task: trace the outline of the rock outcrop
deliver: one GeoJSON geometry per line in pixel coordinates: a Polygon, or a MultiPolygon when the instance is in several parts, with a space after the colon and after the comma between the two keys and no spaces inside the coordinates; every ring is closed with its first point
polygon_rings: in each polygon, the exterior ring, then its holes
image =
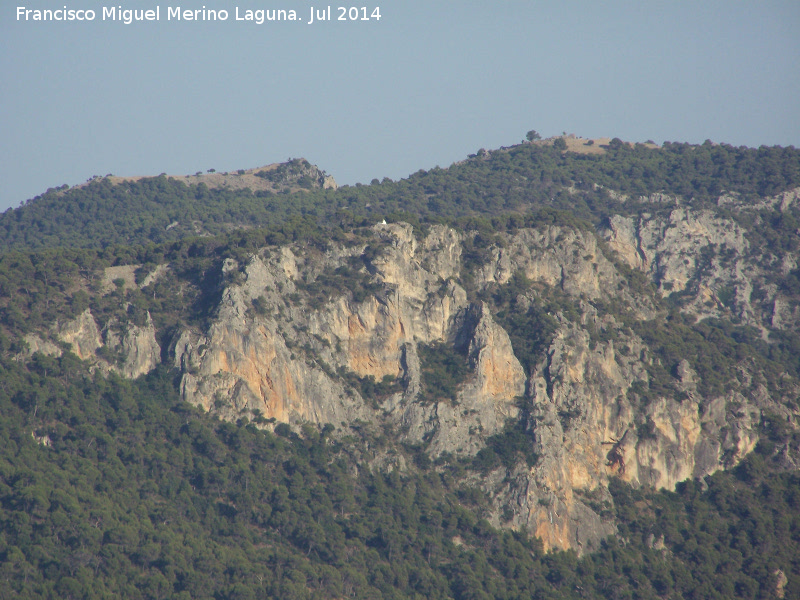
{"type": "MultiPolygon", "coordinates": [[[[710,385],[701,354],[663,349],[686,343],[696,321],[723,319],[739,328],[732,335],[750,335],[765,345],[800,328],[800,304],[790,285],[778,283],[798,269],[798,257],[788,252],[760,253],[734,212],[795,209],[800,193],[794,191],[749,207],[736,198],[719,198],[726,212],[691,208],[664,194],[642,199],[646,212],[613,216],[596,232],[587,227],[548,225],[497,234],[489,245],[442,225],[431,226],[423,236],[406,223],[380,224],[323,249],[301,243],[265,248],[243,260],[226,259],[210,281],[218,281],[216,306],[207,319],[179,329],[164,353],[180,373],[180,392],[185,400],[230,421],[246,418],[268,428],[276,423],[330,425],[346,434],[366,427],[392,435],[397,448],[366,458],[371,469],[409,469],[403,447],[423,451],[434,464],[471,464],[469,483],[480,486],[491,500],[490,520],[497,526],[527,529],[541,538],[546,549],[592,550],[614,530],[608,481],[616,477],[634,486],[673,489],[678,483],[736,465],[758,442],[760,424],[765,413],[795,424],[800,384],[788,375],[776,376],[747,354],[725,357],[728,381],[710,385]],[[493,461],[493,453],[512,433],[525,443],[493,461]]],[[[101,324],[88,309],[76,317],[26,336],[27,356],[36,352],[57,356],[67,347],[96,370],[135,378],[154,370],[163,357],[151,314],[135,323],[108,318],[101,324]]],[[[162,263],[136,289],[135,265],[108,267],[104,280],[116,290],[133,293],[173,271],[162,263]]],[[[305,175],[286,171],[269,176],[297,178],[305,175]]],[[[797,464],[788,453],[785,464],[797,464]]]]}
{"type": "Polygon", "coordinates": [[[61,325],[57,330],[57,335],[60,340],[70,346],[73,353],[83,360],[95,358],[95,353],[103,344],[99,329],[90,310],[87,309],[77,317],[61,325]]]}
{"type": "Polygon", "coordinates": [[[645,382],[648,376],[638,359],[630,355],[647,351],[639,339],[626,340],[633,350],[620,355],[613,342],[597,345],[592,351],[587,333],[566,323],[552,344],[547,359],[531,378],[531,402],[527,422],[539,460],[531,470],[518,469],[495,487],[487,486],[499,507],[511,505],[519,508],[511,524],[526,527],[542,538],[546,548],[592,549],[611,529],[601,518],[597,506],[611,500],[607,492],[609,477],[618,477],[636,486],[672,489],[681,481],[704,476],[737,463],[756,446],[760,408],[740,392],[705,400],[692,391],[692,371],[687,362],[682,364],[684,388],[690,392],[682,399],[660,397],[643,406],[631,389],[634,382],[645,382]]]}
{"type": "MultiPolygon", "coordinates": [[[[174,365],[183,372],[181,392],[186,400],[231,420],[255,414],[287,423],[312,422],[346,428],[353,423],[389,423],[401,440],[422,446],[431,459],[474,456],[508,425],[523,424],[536,463],[497,466],[479,482],[493,500],[493,521],[498,526],[524,527],[541,537],[546,548],[590,550],[615,529],[609,518],[609,478],[618,477],[635,486],[672,489],[680,482],[733,466],[755,447],[762,410],[777,412],[791,420],[796,415],[769,394],[749,365],[741,365],[740,378],[725,392],[710,396],[698,393],[699,376],[685,358],[672,368],[672,392],[646,395],[658,357],[625,322],[628,317],[648,321],[664,318],[659,298],[675,291],[694,294],[682,310],[702,319],[737,306],[741,318],[757,321],[756,310],[749,305],[748,277],[757,268],[742,227],[706,211],[695,212],[679,206],[667,211],[671,198],[655,198],[660,216],[614,217],[601,232],[607,247],[591,232],[562,225],[522,230],[486,250],[482,265],[465,280],[461,262],[463,239],[455,230],[436,225],[420,240],[407,224],[379,224],[360,245],[330,245],[326,252],[282,246],[251,257],[244,266],[229,260],[223,267],[224,290],[215,318],[207,330],[183,330],[174,344],[174,365]],[[551,315],[558,327],[527,376],[508,335],[485,300],[519,275],[529,285],[516,297],[514,307],[534,306],[549,289],[567,304],[551,315]],[[453,399],[426,399],[420,349],[441,343],[464,358],[467,373],[453,399]],[[365,399],[353,381],[397,382],[389,395],[365,399]],[[621,265],[644,272],[657,286],[657,294],[633,288],[621,265]],[[597,306],[616,306],[627,318],[599,311],[597,306]],[[734,290],[722,302],[721,288],[734,290]]],[[[776,321],[793,322],[795,308],[775,308],[776,321]]]]}
{"type": "Polygon", "coordinates": [[[161,362],[161,349],[156,339],[154,324],[151,315],[147,313],[146,323],[142,326],[138,326],[132,323],[121,325],[116,322],[109,323],[106,327],[103,334],[104,345],[113,353],[119,356],[117,363],[111,365],[110,369],[118,372],[125,377],[133,379],[150,372],[161,362]],[[121,332],[116,330],[121,327],[121,332]]]}
{"type": "Polygon", "coordinates": [[[753,248],[742,225],[733,217],[736,213],[756,222],[759,218],[757,211],[769,209],[784,212],[798,204],[799,190],[793,190],[759,202],[749,203],[730,196],[720,197],[718,204],[725,207],[726,214],[707,209],[696,210],[682,205],[680,199],[661,195],[651,199],[658,210],[636,216],[612,216],[599,232],[611,248],[624,263],[647,274],[657,285],[661,295],[682,294],[686,299],[682,308],[700,318],[734,318],[748,325],[761,329],[765,339],[771,329],[796,328],[800,322],[800,308],[770,281],[775,271],[785,275],[797,268],[797,257],[789,253],[779,255],[753,248]],[[762,297],[760,302],[754,302],[754,296],[762,297]]]}
{"type": "Polygon", "coordinates": [[[133,379],[150,372],[161,363],[161,349],[157,341],[155,329],[151,315],[147,313],[146,322],[142,327],[132,323],[121,323],[114,319],[104,325],[102,332],[89,308],[76,317],[54,325],[45,337],[32,333],[24,337],[27,347],[24,356],[30,356],[38,352],[45,355],[58,357],[63,354],[62,346],[66,347],[79,358],[90,363],[93,369],[98,369],[103,372],[114,371],[127,378],[133,379]]]}

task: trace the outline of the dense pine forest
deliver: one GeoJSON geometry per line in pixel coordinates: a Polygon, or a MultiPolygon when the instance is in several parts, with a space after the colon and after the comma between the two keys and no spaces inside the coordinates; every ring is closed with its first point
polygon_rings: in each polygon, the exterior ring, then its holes
{"type": "MultiPolygon", "coordinates": [[[[114,596],[130,598],[374,598],[774,598],[778,572],[798,573],[800,552],[800,473],[784,470],[771,451],[775,446],[800,439],[779,422],[764,423],[766,437],[754,454],[732,472],[717,474],[701,483],[687,482],[675,493],[645,493],[621,484],[612,489],[619,532],[598,552],[579,559],[573,552],[543,554],[537,540],[524,532],[495,531],[481,516],[486,501],[477,489],[455,485],[459,471],[476,467],[469,464],[427,465],[419,461],[409,474],[352,471],[366,445],[379,447],[386,439],[333,438],[330,431],[305,428],[299,435],[284,425],[271,434],[247,422],[219,423],[180,401],[166,368],[135,382],[87,377],[69,354],[59,360],[35,359],[27,368],[8,362],[2,365],[4,447],[0,467],[3,526],[2,588],[18,597],[99,598],[114,596]],[[56,423],[46,443],[36,439],[37,425],[56,423]]],[[[797,591],[793,583],[786,590],[788,598],[797,591]]]]}

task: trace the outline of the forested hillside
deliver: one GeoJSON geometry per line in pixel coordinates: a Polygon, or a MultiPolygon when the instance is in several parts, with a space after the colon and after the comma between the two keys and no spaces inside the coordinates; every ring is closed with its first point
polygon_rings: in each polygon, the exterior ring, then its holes
{"type": "Polygon", "coordinates": [[[99,248],[120,244],[131,245],[165,242],[199,234],[214,235],[239,228],[263,227],[273,229],[307,214],[320,224],[336,223],[347,228],[366,219],[381,219],[392,215],[425,223],[526,213],[531,210],[546,207],[567,211],[591,223],[613,214],[633,214],[642,207],[636,198],[656,193],[678,195],[695,205],[715,203],[720,194],[736,194],[748,199],[770,196],[800,185],[800,153],[792,147],[737,148],[725,145],[668,143],[657,149],[638,144],[632,146],[614,139],[604,155],[564,152],[549,144],[526,144],[480,154],[446,169],[438,168],[418,172],[399,182],[373,180],[371,185],[346,186],[338,191],[309,189],[303,193],[236,190],[188,184],[179,179],[162,176],[115,184],[108,178],[96,178],[83,187],[53,189],[0,217],[0,248],[82,247],[99,248]],[[626,194],[632,198],[623,202],[617,194],[626,194]]]}
{"type": "Polygon", "coordinates": [[[569,153],[559,138],[479,153],[450,167],[420,171],[405,179],[323,190],[318,171],[300,159],[263,173],[272,187],[255,192],[195,185],[164,176],[121,182],[102,177],[76,188],[51,190],[0,217],[0,537],[0,596],[32,598],[509,598],[800,598],[800,153],[796,149],[667,143],[661,148],[612,140],[602,153],[569,153]]]}
{"type": "MultiPolygon", "coordinates": [[[[484,518],[488,501],[478,489],[458,484],[460,464],[442,468],[418,463],[409,473],[352,471],[364,451],[390,443],[386,436],[337,438],[328,429],[304,428],[299,436],[283,425],[270,434],[244,421],[234,424],[213,420],[180,400],[166,368],[133,383],[115,377],[90,379],[69,354],[58,360],[39,357],[25,367],[6,362],[2,367],[3,386],[0,497],[2,516],[2,588],[6,597],[47,598],[307,598],[604,598],[774,598],[778,573],[797,574],[800,551],[800,476],[771,459],[773,447],[796,435],[773,423],[761,448],[732,473],[719,473],[702,485],[686,482],[677,493],[644,493],[619,484],[612,488],[614,505],[605,507],[619,518],[620,530],[594,554],[578,559],[573,552],[544,554],[538,541],[525,532],[496,531],[484,518]]],[[[785,597],[795,597],[797,586],[792,579],[785,597]]]]}

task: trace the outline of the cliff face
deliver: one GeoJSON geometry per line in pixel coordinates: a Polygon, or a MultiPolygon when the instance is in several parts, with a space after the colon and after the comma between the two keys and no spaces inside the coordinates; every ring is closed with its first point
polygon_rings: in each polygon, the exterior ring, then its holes
{"type": "Polygon", "coordinates": [[[63,353],[62,347],[67,348],[79,358],[91,364],[92,368],[105,372],[113,371],[127,378],[135,378],[150,372],[161,362],[161,349],[156,339],[156,333],[152,318],[148,312],[146,322],[142,327],[132,323],[121,323],[115,319],[108,321],[101,330],[90,309],[86,309],[78,316],[63,323],[56,323],[49,331],[38,334],[29,334],[24,338],[27,345],[27,357],[37,352],[50,356],[59,356],[63,353]]]}
{"type": "MultiPolygon", "coordinates": [[[[661,298],[678,291],[685,299],[680,310],[693,319],[728,317],[759,328],[764,336],[778,327],[797,327],[797,304],[767,286],[767,298],[752,302],[752,287],[768,279],[764,266],[774,259],[754,253],[741,226],[708,210],[693,211],[666,197],[657,197],[658,214],[613,218],[598,233],[556,225],[502,235],[484,251],[479,265],[464,279],[464,235],[437,225],[419,240],[407,224],[375,225],[368,239],[349,245],[331,244],[325,252],[294,247],[270,248],[241,265],[229,260],[222,269],[227,282],[215,317],[207,329],[181,331],[174,346],[174,366],[183,372],[181,390],[186,400],[231,420],[254,414],[288,423],[312,422],[346,428],[355,422],[389,425],[400,441],[419,445],[433,460],[475,456],[490,439],[516,423],[524,428],[536,461],[495,466],[476,481],[493,499],[495,525],[526,528],[542,538],[546,548],[590,549],[615,529],[607,517],[609,477],[618,477],[636,486],[672,489],[680,482],[732,466],[754,448],[763,411],[794,421],[797,415],[783,401],[799,390],[796,381],[782,380],[783,396],[771,389],[755,362],[740,359],[735,380],[723,389],[699,391],[704,382],[688,358],[667,366],[630,323],[666,324],[668,313],[661,298]],[[526,373],[510,336],[493,312],[492,294],[520,278],[528,285],[513,298],[516,312],[556,294],[564,307],[549,310],[556,328],[526,373]],[[431,397],[423,356],[432,349],[452,353],[466,366],[453,398],[431,397]],[[393,383],[373,398],[363,397],[357,381],[393,383]],[[638,270],[657,285],[650,291],[634,286],[625,268],[638,270]],[[669,372],[669,391],[656,387],[657,367],[669,372]]],[[[782,257],[784,269],[793,268],[793,257],[782,257]]]]}
{"type": "MultiPolygon", "coordinates": [[[[721,196],[718,207],[692,208],[665,194],[637,199],[647,210],[613,216],[599,227],[550,224],[486,237],[435,224],[423,234],[404,223],[380,224],[322,248],[300,244],[268,247],[239,261],[228,258],[206,281],[219,281],[215,307],[206,320],[160,332],[150,315],[125,323],[126,310],[100,319],[89,310],[25,337],[27,352],[57,355],[68,349],[101,373],[113,371],[131,379],[152,371],[165,356],[179,373],[183,399],[227,420],[247,419],[267,428],[277,423],[331,425],[344,434],[365,428],[385,433],[394,447],[367,457],[368,468],[410,468],[404,457],[412,449],[437,465],[458,464],[466,483],[480,487],[491,499],[491,522],[500,527],[525,528],[543,539],[545,547],[589,551],[614,530],[608,481],[615,476],[635,486],[672,489],[680,482],[734,466],[755,447],[764,415],[796,423],[800,383],[767,356],[800,327],[800,300],[785,278],[798,270],[798,257],[786,251],[761,249],[754,235],[763,211],[788,211],[799,204],[800,191],[753,203],[721,196]],[[163,354],[157,338],[171,340],[163,354]]],[[[136,286],[135,264],[106,268],[105,291],[136,286]]],[[[143,280],[142,289],[178,274],[164,263],[143,280]]]]}
{"type": "MultiPolygon", "coordinates": [[[[422,243],[415,240],[410,225],[380,225],[374,231],[375,249],[362,261],[364,247],[333,249],[326,255],[299,257],[285,247],[265,258],[254,256],[243,269],[243,282],[226,287],[216,320],[206,332],[182,332],[175,346],[175,365],[184,371],[181,390],[187,400],[234,418],[254,413],[286,422],[307,421],[345,426],[357,419],[368,421],[385,418],[397,425],[404,439],[419,443],[432,437],[431,452],[474,453],[481,447],[480,438],[501,430],[506,417],[516,415],[515,398],[524,393],[524,374],[511,348],[507,335],[493,320],[487,308],[469,303],[465,290],[450,278],[459,271],[460,247],[458,234],[444,227],[434,228],[422,243]],[[458,346],[471,372],[470,380],[459,389],[456,402],[415,403],[422,385],[418,346],[436,343],[458,346]],[[299,290],[307,290],[324,274],[347,268],[355,258],[360,265],[350,270],[353,285],[375,285],[378,292],[357,301],[343,288],[324,290],[326,300],[314,311],[299,290]],[[379,410],[370,409],[356,390],[343,384],[341,375],[350,373],[359,378],[402,380],[404,389],[387,397],[379,410]],[[256,311],[254,304],[268,309],[256,311]]],[[[229,262],[223,269],[237,273],[238,266],[229,262]]]]}
{"type": "Polygon", "coordinates": [[[646,347],[636,338],[625,339],[630,350],[620,352],[613,341],[592,347],[587,332],[565,323],[548,350],[548,356],[530,380],[531,408],[526,420],[539,461],[533,469],[516,471],[493,489],[499,506],[519,506],[511,524],[526,527],[542,538],[546,547],[588,549],[611,530],[601,518],[603,503],[611,501],[606,491],[610,477],[616,476],[636,486],[673,489],[677,483],[692,478],[698,478],[735,464],[755,447],[761,408],[775,408],[771,399],[752,393],[734,392],[707,400],[696,395],[692,369],[685,360],[680,366],[679,383],[687,392],[684,398],[660,397],[645,404],[631,391],[633,384],[646,382],[648,377],[639,357],[648,353],[646,347]]]}
{"type": "Polygon", "coordinates": [[[746,324],[761,329],[766,337],[770,329],[795,329],[800,322],[797,303],[770,281],[769,275],[776,273],[785,275],[798,267],[798,256],[752,246],[736,215],[754,223],[761,219],[760,212],[766,209],[781,212],[800,206],[800,191],[796,190],[757,202],[745,202],[733,197],[722,196],[717,202],[726,212],[710,210],[693,210],[682,205],[679,199],[657,194],[648,198],[655,210],[635,217],[613,216],[599,233],[624,263],[646,273],[657,285],[662,296],[684,292],[692,298],[691,304],[684,309],[700,318],[737,318],[746,324]],[[762,296],[757,303],[753,303],[753,295],[762,296]]]}

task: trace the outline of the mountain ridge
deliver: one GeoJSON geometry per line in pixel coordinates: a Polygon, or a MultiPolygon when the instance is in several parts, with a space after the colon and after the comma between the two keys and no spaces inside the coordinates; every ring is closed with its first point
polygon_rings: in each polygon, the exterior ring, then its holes
{"type": "MultiPolygon", "coordinates": [[[[755,199],[769,197],[800,185],[800,154],[793,148],[735,148],[727,145],[666,143],[659,149],[643,144],[629,145],[616,138],[610,141],[604,154],[582,155],[556,148],[550,141],[527,143],[481,154],[445,169],[423,170],[397,182],[374,180],[370,186],[345,186],[338,190],[320,190],[298,195],[285,186],[280,193],[183,185],[162,176],[114,185],[102,178],[90,182],[84,188],[51,191],[0,216],[0,249],[65,246],[102,247],[114,244],[160,243],[198,235],[213,235],[258,227],[277,228],[303,216],[321,225],[381,220],[392,215],[422,222],[491,217],[501,214],[520,214],[547,207],[571,212],[592,223],[617,213],[631,214],[643,208],[637,198],[659,193],[683,197],[688,203],[712,203],[726,193],[755,199]]],[[[290,177],[302,178],[302,169],[290,177]]]]}
{"type": "MultiPolygon", "coordinates": [[[[478,154],[466,162],[372,185],[261,195],[179,184],[163,177],[113,185],[99,180],[60,197],[68,203],[94,202],[99,215],[132,196],[141,200],[124,219],[118,213],[75,233],[63,224],[25,228],[57,199],[51,195],[3,216],[5,250],[0,255],[0,357],[13,393],[3,408],[27,435],[17,446],[39,458],[75,453],[72,440],[83,440],[79,455],[108,469],[88,436],[124,431],[133,443],[147,432],[131,433],[121,415],[145,410],[158,415],[157,390],[186,424],[165,416],[174,445],[188,444],[210,461],[228,465],[236,439],[319,456],[377,489],[389,482],[400,495],[437,481],[450,507],[423,513],[425,522],[444,524],[435,513],[450,515],[446,546],[474,552],[482,539],[521,540],[530,559],[547,550],[550,572],[529,577],[558,598],[575,594],[564,566],[581,555],[580,569],[630,543],[649,565],[635,567],[652,598],[685,585],[656,573],[658,563],[685,574],[689,559],[683,532],[631,514],[629,506],[658,506],[662,515],[671,501],[713,503],[738,478],[792,497],[800,458],[800,187],[797,150],[670,144],[658,149],[610,140],[603,154],[576,155],[545,141],[478,154]],[[87,430],[76,403],[83,393],[93,412],[109,413],[87,430]],[[192,205],[188,228],[165,228],[192,205]],[[141,207],[168,208],[148,223],[141,207]]],[[[263,512],[287,504],[282,491],[254,505],[247,497],[249,477],[258,490],[274,484],[259,466],[261,451],[233,484],[229,471],[184,476],[217,503],[211,512],[241,524],[238,535],[274,535],[320,568],[336,564],[340,536],[375,552],[375,566],[400,556],[429,565],[442,548],[433,541],[427,556],[395,542],[396,525],[365,535],[349,528],[346,502],[313,534],[263,512]],[[229,495],[214,480],[228,479],[229,495]]],[[[2,508],[49,524],[61,500],[25,483],[26,476],[5,459],[2,508]]],[[[113,529],[94,542],[81,538],[99,562],[116,546],[134,548],[131,560],[168,581],[174,594],[198,589],[172,575],[133,533],[113,529]]],[[[748,571],[731,595],[748,597],[756,580],[771,590],[795,589],[798,574],[781,552],[764,550],[758,572],[748,571]]],[[[304,507],[304,479],[337,478],[322,466],[317,476],[294,454],[272,470],[291,481],[286,489],[304,507]]],[[[448,568],[466,568],[450,556],[432,567],[449,582],[442,597],[472,597],[448,568]]],[[[351,591],[408,589],[408,582],[380,583],[372,570],[370,587],[347,575],[351,591]]],[[[52,586],[72,586],[77,567],[53,580],[52,586]]],[[[584,580],[598,597],[607,597],[597,580],[584,580]]],[[[28,549],[15,564],[39,564],[28,549]]]]}
{"type": "Polygon", "coordinates": [[[93,178],[86,182],[72,187],[83,187],[95,179],[104,179],[115,185],[163,176],[167,178],[182,181],[189,186],[203,184],[212,189],[225,188],[237,190],[247,188],[255,192],[277,192],[287,187],[293,192],[320,187],[324,189],[334,189],[338,187],[334,178],[302,158],[290,159],[283,163],[272,163],[263,166],[226,172],[218,172],[214,169],[209,169],[204,173],[199,171],[192,175],[172,175],[166,174],[143,176],[119,176],[109,175],[93,178]],[[310,179],[306,187],[295,184],[304,176],[310,179]]]}

